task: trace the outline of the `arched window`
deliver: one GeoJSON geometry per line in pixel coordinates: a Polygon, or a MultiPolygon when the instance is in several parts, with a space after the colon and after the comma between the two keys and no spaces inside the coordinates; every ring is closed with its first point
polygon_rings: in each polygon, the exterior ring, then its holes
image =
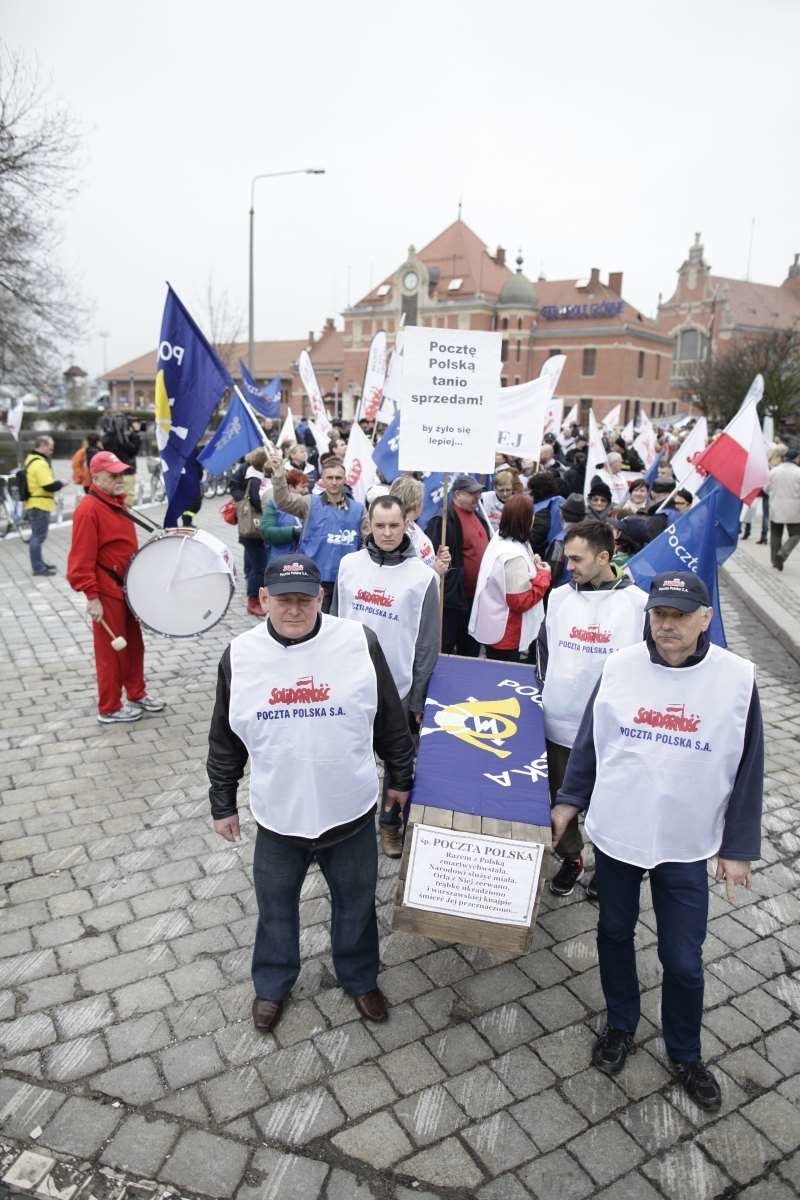
{"type": "Polygon", "coordinates": [[[502,322],[502,330],[505,330],[504,331],[508,329],[508,318],[503,317],[502,322]]]}

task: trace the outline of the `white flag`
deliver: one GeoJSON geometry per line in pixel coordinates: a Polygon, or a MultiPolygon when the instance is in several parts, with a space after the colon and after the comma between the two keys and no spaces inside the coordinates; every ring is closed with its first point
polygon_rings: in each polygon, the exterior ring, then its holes
{"type": "Polygon", "coordinates": [[[363,420],[371,422],[376,420],[381,406],[386,376],[387,362],[386,333],[381,330],[374,335],[370,344],[361,397],[356,417],[356,422],[363,420]]]}
{"type": "Polygon", "coordinates": [[[321,393],[309,354],[305,349],[300,355],[298,361],[298,368],[304,389],[308,397],[312,420],[321,432],[327,433],[332,427],[326,411],[321,393]]]}
{"type": "Polygon", "coordinates": [[[645,464],[646,470],[651,466],[656,457],[657,451],[657,445],[655,428],[645,413],[640,411],[639,432],[633,443],[633,448],[645,464]]]}
{"type": "Polygon", "coordinates": [[[584,487],[584,498],[587,503],[592,479],[606,468],[606,452],[599,426],[591,408],[588,415],[588,446],[584,487]]]}
{"type": "Polygon", "coordinates": [[[618,403],[602,419],[601,424],[605,429],[610,431],[616,428],[619,422],[621,411],[621,404],[618,403]]]}
{"type": "Polygon", "coordinates": [[[378,480],[377,470],[373,460],[372,445],[358,424],[354,423],[351,428],[343,464],[345,472],[346,482],[351,488],[355,499],[364,504],[369,490],[378,480]]]}
{"type": "Polygon", "coordinates": [[[327,432],[323,429],[313,420],[308,420],[308,426],[312,433],[319,455],[321,456],[328,453],[330,448],[330,442],[327,432]]]}
{"type": "Polygon", "coordinates": [[[696,459],[705,449],[707,445],[707,422],[705,417],[701,417],[697,422],[691,432],[673,456],[671,462],[674,475],[678,487],[685,488],[695,495],[702,484],[707,478],[707,474],[702,474],[695,469],[694,464],[696,459]]]}
{"type": "Polygon", "coordinates": [[[634,423],[632,419],[625,425],[621,433],[621,436],[628,446],[630,445],[634,438],[634,423]]]}
{"type": "Polygon", "coordinates": [[[403,367],[403,351],[402,344],[403,332],[401,328],[396,336],[395,347],[389,358],[383,390],[383,399],[378,415],[378,422],[385,424],[390,424],[399,406],[398,401],[398,389],[403,367]]]}
{"type": "Polygon", "coordinates": [[[497,430],[495,448],[497,452],[538,460],[543,439],[546,411],[552,396],[550,380],[540,377],[527,383],[499,389],[497,404],[497,430]]]}
{"type": "Polygon", "coordinates": [[[296,433],[291,409],[287,407],[287,413],[276,442],[277,446],[288,445],[293,444],[296,440],[296,433]]]}
{"type": "Polygon", "coordinates": [[[15,440],[19,441],[19,434],[23,417],[24,405],[22,397],[17,397],[13,402],[7,413],[6,423],[15,440]]]}
{"type": "Polygon", "coordinates": [[[545,411],[544,427],[543,431],[544,435],[551,433],[557,436],[561,428],[563,412],[563,400],[553,397],[548,404],[545,411]]]}
{"type": "Polygon", "coordinates": [[[740,412],[751,405],[757,405],[762,400],[764,391],[764,380],[762,374],[757,374],[754,378],[742,402],[738,411],[740,412]]]}
{"type": "Polygon", "coordinates": [[[564,419],[561,426],[562,431],[566,431],[569,432],[574,424],[577,424],[578,420],[578,404],[576,403],[571,408],[564,419]]]}
{"type": "Polygon", "coordinates": [[[564,366],[566,361],[566,356],[562,354],[558,354],[547,357],[540,370],[539,378],[548,380],[550,384],[551,396],[555,391],[557,386],[564,366]]]}

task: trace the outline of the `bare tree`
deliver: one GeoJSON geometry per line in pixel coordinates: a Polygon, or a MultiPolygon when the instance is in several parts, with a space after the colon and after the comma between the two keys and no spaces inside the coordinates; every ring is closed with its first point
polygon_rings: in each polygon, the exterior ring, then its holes
{"type": "Polygon", "coordinates": [[[687,390],[695,396],[706,416],[723,424],[735,414],[756,374],[763,374],[765,387],[761,411],[774,417],[776,430],[785,419],[800,413],[800,329],[791,328],[775,330],[748,338],[705,360],[687,382],[687,390]]]}
{"type": "Polygon", "coordinates": [[[51,104],[36,72],[21,57],[0,44],[0,375],[5,383],[39,389],[48,386],[60,374],[58,343],[79,336],[83,312],[54,257],[61,233],[52,214],[63,209],[64,201],[74,192],[74,164],[78,143],[77,129],[70,113],[51,104]]]}
{"type": "Polygon", "coordinates": [[[207,282],[205,306],[208,320],[208,336],[223,363],[232,373],[235,367],[234,358],[237,343],[242,335],[243,321],[241,310],[231,303],[227,291],[219,291],[215,286],[213,274],[210,274],[207,282]]]}

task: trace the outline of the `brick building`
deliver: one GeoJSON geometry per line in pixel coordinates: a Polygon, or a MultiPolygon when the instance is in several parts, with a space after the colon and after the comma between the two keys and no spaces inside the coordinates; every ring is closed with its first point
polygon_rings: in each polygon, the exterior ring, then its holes
{"type": "Polygon", "coordinates": [[[659,329],[670,337],[674,347],[670,373],[672,395],[685,401],[690,399],[687,387],[688,380],[709,353],[717,357],[738,340],[776,330],[800,326],[800,255],[796,254],[783,283],[777,286],[714,275],[705,259],[700,233],[696,233],[694,242],[679,269],[676,288],[669,301],[659,302],[657,321],[659,329]]]}

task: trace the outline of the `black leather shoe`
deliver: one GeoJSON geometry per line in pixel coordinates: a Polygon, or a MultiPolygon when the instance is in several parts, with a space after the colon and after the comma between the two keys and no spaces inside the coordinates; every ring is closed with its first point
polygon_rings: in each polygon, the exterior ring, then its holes
{"type": "Polygon", "coordinates": [[[721,1105],[721,1091],[717,1080],[700,1060],[686,1063],[671,1063],[679,1081],[683,1086],[690,1098],[699,1106],[708,1111],[713,1111],[719,1109],[721,1105]]]}
{"type": "Polygon", "coordinates": [[[364,994],[352,996],[354,1003],[361,1016],[370,1021],[377,1022],[382,1022],[386,1020],[388,1015],[386,1000],[381,991],[377,988],[364,994]]]}
{"type": "Polygon", "coordinates": [[[283,1000],[275,1001],[256,997],[253,1002],[252,1009],[252,1014],[254,1026],[259,1033],[270,1033],[280,1018],[283,1008],[283,1000]]]}
{"type": "Polygon", "coordinates": [[[605,1073],[613,1075],[620,1072],[629,1054],[635,1051],[632,1034],[626,1031],[608,1028],[598,1037],[592,1052],[592,1064],[605,1073]]]}

